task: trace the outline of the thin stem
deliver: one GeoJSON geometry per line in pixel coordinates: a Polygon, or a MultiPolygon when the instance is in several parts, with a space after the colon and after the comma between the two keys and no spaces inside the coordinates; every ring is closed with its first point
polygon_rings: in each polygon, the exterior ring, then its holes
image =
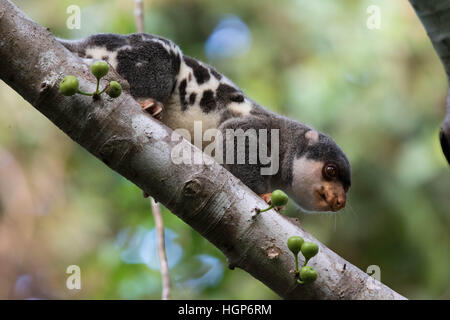
{"type": "Polygon", "coordinates": [[[298,263],[298,252],[296,256],[295,254],[295,262],[296,270],[295,268],[296,272],[299,272],[298,263]]]}
{"type": "Polygon", "coordinates": [[[271,205],[271,206],[268,207],[268,208],[261,210],[259,210],[259,213],[265,212],[275,207],[271,205]]]}
{"type": "Polygon", "coordinates": [[[88,93],[78,90],[77,93],[80,94],[88,96],[92,96],[95,94],[93,93],[88,93]]]}
{"type": "Polygon", "coordinates": [[[109,85],[106,85],[108,86],[104,86],[106,87],[101,91],[97,94],[100,95],[106,91],[109,85]]]}
{"type": "Polygon", "coordinates": [[[155,220],[157,235],[158,254],[159,260],[162,279],[162,300],[170,300],[170,285],[169,268],[166,253],[165,247],[165,243],[164,226],[161,212],[159,204],[152,198],[150,199],[153,215],[155,220]]]}
{"type": "Polygon", "coordinates": [[[96,89],[95,93],[98,94],[100,80],[101,79],[97,78],[97,82],[96,89]]]}
{"type": "Polygon", "coordinates": [[[304,261],[303,267],[306,266],[309,260],[310,259],[306,259],[305,257],[305,263],[304,261]]]}
{"type": "Polygon", "coordinates": [[[143,6],[143,1],[141,0],[135,0],[135,10],[134,8],[135,21],[137,30],[139,33],[144,32],[144,25],[143,6]]]}

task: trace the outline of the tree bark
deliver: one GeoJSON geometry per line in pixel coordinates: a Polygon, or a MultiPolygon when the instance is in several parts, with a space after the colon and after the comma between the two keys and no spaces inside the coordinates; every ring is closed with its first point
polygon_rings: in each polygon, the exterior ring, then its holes
{"type": "MultiPolygon", "coordinates": [[[[410,0],[410,2],[421,21],[444,67],[448,79],[450,82],[450,0],[410,0]]],[[[446,106],[446,114],[443,122],[441,126],[440,137],[441,146],[444,154],[448,162],[450,163],[450,89],[448,92],[446,106]]]]}
{"type": "Polygon", "coordinates": [[[202,154],[199,150],[177,135],[172,139],[172,131],[143,112],[135,100],[125,91],[117,100],[104,96],[95,102],[91,97],[79,95],[65,97],[58,93],[58,85],[65,75],[72,74],[79,78],[81,90],[94,92],[96,80],[81,59],[73,55],[55,40],[51,33],[30,20],[10,1],[0,0],[0,77],[31,104],[74,140],[114,170],[134,183],[164,205],[217,247],[226,255],[230,268],[240,267],[272,289],[284,299],[405,299],[400,295],[371,277],[330,250],[306,232],[295,220],[291,220],[271,210],[257,215],[256,208],[265,208],[267,204],[218,163],[204,164],[174,164],[171,160],[171,153],[179,143],[192,154],[202,154]],[[319,254],[309,262],[319,273],[318,279],[312,284],[300,285],[295,281],[293,256],[286,246],[287,238],[296,234],[319,244],[319,254]]]}

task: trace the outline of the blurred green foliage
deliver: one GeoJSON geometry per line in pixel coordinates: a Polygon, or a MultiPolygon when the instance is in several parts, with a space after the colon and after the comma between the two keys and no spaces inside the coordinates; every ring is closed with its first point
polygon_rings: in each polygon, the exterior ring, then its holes
{"type": "MultiPolygon", "coordinates": [[[[236,83],[252,98],[270,109],[309,124],[333,137],[348,155],[353,167],[353,181],[347,208],[338,214],[305,215],[289,204],[287,212],[291,216],[299,216],[305,228],[333,250],[363,270],[372,264],[381,267],[381,281],[408,298],[450,299],[450,173],[439,147],[437,136],[444,109],[446,78],[439,61],[418,19],[406,1],[331,1],[282,1],[144,0],[146,31],[172,39],[188,54],[212,64],[236,83]],[[248,53],[224,59],[207,60],[205,53],[205,42],[221,20],[231,14],[239,17],[249,28],[252,40],[248,53]],[[372,30],[366,28],[367,6],[377,4],[381,11],[381,28],[372,30]]],[[[143,263],[131,263],[124,255],[125,250],[132,257],[154,226],[149,202],[143,198],[139,189],[115,173],[74,143],[1,81],[0,152],[0,179],[10,179],[0,186],[0,227],[9,244],[0,254],[7,258],[0,261],[0,272],[3,276],[0,298],[100,298],[160,299],[160,272],[154,268],[153,254],[143,263]],[[82,289],[74,292],[65,288],[66,268],[72,264],[80,265],[82,274],[82,289]]],[[[165,208],[162,216],[171,236],[169,258],[174,299],[269,299],[278,297],[272,291],[241,270],[228,270],[223,254],[165,208]]],[[[33,19],[60,37],[77,38],[100,32],[135,33],[132,1],[119,0],[41,1],[13,1],[33,19]],[[68,30],[66,8],[73,4],[81,7],[81,29],[68,30]]]]}

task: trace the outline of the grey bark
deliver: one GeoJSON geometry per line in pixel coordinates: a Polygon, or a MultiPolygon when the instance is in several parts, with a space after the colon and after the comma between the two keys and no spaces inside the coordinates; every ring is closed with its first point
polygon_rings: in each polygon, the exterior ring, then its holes
{"type": "Polygon", "coordinates": [[[49,31],[34,23],[9,1],[0,0],[0,77],[4,81],[68,135],[111,168],[131,181],[164,205],[222,251],[228,259],[230,267],[240,267],[265,284],[283,298],[294,299],[404,299],[401,295],[380,283],[330,250],[310,235],[294,220],[290,220],[272,210],[256,215],[255,208],[265,208],[266,204],[241,182],[217,163],[192,165],[174,164],[171,160],[171,153],[175,145],[181,143],[189,152],[196,153],[201,152],[181,137],[175,141],[171,140],[172,131],[141,111],[140,107],[126,91],[117,100],[107,97],[94,101],[89,97],[79,95],[65,97],[58,93],[58,85],[64,76],[70,74],[77,76],[84,91],[94,91],[96,81],[89,71],[89,67],[58,43],[49,31]],[[308,285],[297,285],[294,274],[294,258],[286,246],[287,238],[294,235],[301,235],[305,240],[319,243],[320,253],[309,262],[320,273],[317,281],[308,285]]]}
{"type": "MultiPolygon", "coordinates": [[[[450,82],[450,0],[410,0],[410,2],[421,21],[444,67],[448,79],[450,82]]],[[[446,114],[443,122],[441,126],[440,139],[442,150],[448,161],[450,164],[450,89],[448,92],[446,106],[446,114]]]]}

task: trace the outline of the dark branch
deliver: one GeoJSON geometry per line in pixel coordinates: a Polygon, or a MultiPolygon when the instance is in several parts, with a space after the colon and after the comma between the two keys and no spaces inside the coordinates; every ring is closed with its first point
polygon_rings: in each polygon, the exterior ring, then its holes
{"type": "MultiPolygon", "coordinates": [[[[444,67],[448,80],[450,80],[450,0],[409,0],[421,21],[444,67]]],[[[447,98],[446,115],[441,127],[440,136],[441,147],[446,158],[450,165],[450,90],[447,98]]]]}

